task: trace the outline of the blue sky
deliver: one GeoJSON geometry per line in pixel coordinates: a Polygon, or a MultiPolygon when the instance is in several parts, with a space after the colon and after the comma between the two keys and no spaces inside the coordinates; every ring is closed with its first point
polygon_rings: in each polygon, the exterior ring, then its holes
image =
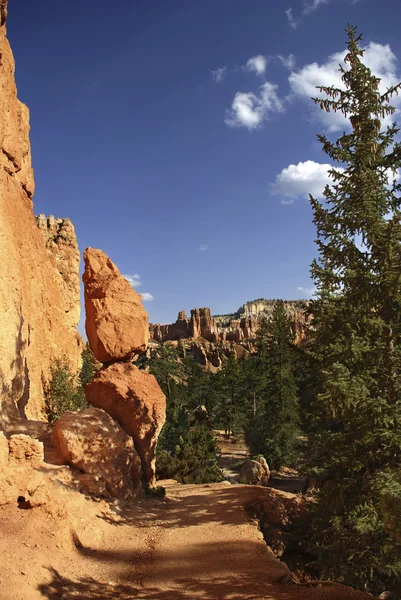
{"type": "Polygon", "coordinates": [[[70,218],[75,226],[81,251],[90,246],[103,249],[123,272],[135,279],[138,292],[147,294],[146,306],[152,322],[172,322],[179,310],[208,305],[215,314],[234,311],[244,302],[258,297],[291,299],[310,296],[309,266],[315,254],[315,234],[306,193],[320,194],[327,179],[327,159],[320,149],[315,133],[339,134],[345,123],[320,112],[309,99],[316,85],[336,83],[338,63],[345,48],[347,22],[357,25],[366,45],[366,61],[387,85],[401,80],[400,0],[184,0],[124,0],[111,4],[109,0],[84,0],[69,5],[59,0],[10,0],[8,32],[16,60],[16,74],[19,96],[31,109],[31,141],[36,184],[35,212],[70,218]]]}

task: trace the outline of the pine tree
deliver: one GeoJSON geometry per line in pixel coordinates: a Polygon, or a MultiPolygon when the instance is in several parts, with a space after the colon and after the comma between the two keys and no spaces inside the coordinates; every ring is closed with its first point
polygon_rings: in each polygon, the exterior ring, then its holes
{"type": "Polygon", "coordinates": [[[293,344],[294,336],[290,321],[287,317],[283,301],[277,301],[274,306],[271,319],[267,322],[263,323],[257,337],[257,363],[259,371],[259,383],[257,393],[260,398],[259,408],[251,419],[246,431],[246,440],[253,454],[263,454],[270,466],[277,469],[285,464],[289,465],[295,460],[297,448],[299,444],[299,411],[296,385],[293,370],[294,348],[293,344]]]}
{"type": "Polygon", "coordinates": [[[401,145],[394,140],[398,130],[394,124],[384,127],[383,120],[395,111],[389,103],[392,95],[399,91],[401,83],[380,93],[379,81],[363,63],[363,52],[355,28],[349,27],[345,66],[340,66],[344,88],[318,87],[325,96],[313,99],[323,110],[340,112],[349,120],[351,129],[334,142],[322,135],[318,136],[325,152],[338,166],[329,171],[334,185],[325,187],[324,204],[310,196],[316,228],[319,258],[313,262],[311,272],[319,293],[311,308],[314,315],[315,339],[313,358],[318,391],[314,405],[315,422],[311,443],[315,472],[320,473],[326,481],[320,493],[312,530],[319,553],[319,562],[324,576],[331,576],[355,586],[380,589],[380,582],[401,571],[401,549],[388,525],[392,518],[392,497],[400,496],[400,487],[397,483],[401,467],[401,378],[401,264],[400,187],[393,175],[401,166],[401,145]]]}
{"type": "Polygon", "coordinates": [[[236,433],[242,428],[244,421],[244,414],[243,391],[241,372],[239,363],[234,353],[231,353],[219,373],[218,372],[214,379],[217,395],[217,402],[216,413],[217,421],[224,427],[226,439],[229,439],[231,435],[236,433]]]}
{"type": "Polygon", "coordinates": [[[82,364],[78,379],[79,386],[84,390],[85,386],[92,380],[95,373],[99,367],[99,362],[98,364],[91,350],[88,342],[87,342],[81,354],[82,360],[82,364]]]}

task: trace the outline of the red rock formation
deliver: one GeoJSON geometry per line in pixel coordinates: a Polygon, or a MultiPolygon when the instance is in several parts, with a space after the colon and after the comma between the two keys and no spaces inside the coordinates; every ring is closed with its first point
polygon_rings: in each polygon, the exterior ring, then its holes
{"type": "Polygon", "coordinates": [[[143,307],[141,297],[121,274],[116,266],[105,253],[98,249],[88,248],[84,251],[85,270],[83,277],[85,296],[86,322],[86,331],[89,343],[93,353],[97,360],[104,363],[114,360],[122,360],[134,353],[145,351],[148,340],[148,315],[143,307]]]}
{"type": "Polygon", "coordinates": [[[74,227],[71,221],[67,218],[65,219],[50,217],[47,218],[42,214],[36,217],[36,223],[45,241],[45,245],[51,261],[61,289],[64,303],[65,318],[72,329],[76,329],[78,323],[80,319],[80,278],[79,274],[80,262],[80,253],[74,227]]]}
{"type": "Polygon", "coordinates": [[[101,408],[114,418],[133,439],[142,463],[142,470],[147,485],[154,486],[156,482],[155,471],[156,446],[158,437],[166,417],[166,400],[155,378],[150,374],[127,362],[112,364],[97,371],[92,381],[86,386],[85,391],[88,402],[93,406],[101,408]]]}
{"type": "Polygon", "coordinates": [[[190,331],[194,339],[203,338],[209,341],[216,343],[219,338],[218,328],[212,316],[209,308],[200,308],[191,310],[190,331]]]}
{"type": "MultiPolygon", "coordinates": [[[[275,300],[258,300],[246,304],[236,313],[232,315],[221,315],[213,317],[209,308],[200,308],[191,310],[191,318],[187,320],[185,311],[180,311],[176,323],[166,325],[149,324],[150,338],[160,343],[182,339],[191,339],[196,340],[203,339],[215,343],[234,342],[238,344],[247,340],[251,341],[255,339],[262,319],[271,317],[275,300]]],[[[297,301],[284,301],[288,317],[292,320],[295,334],[298,342],[306,337],[310,326],[310,316],[305,313],[307,302],[297,301]]]]}
{"type": "Polygon", "coordinates": [[[6,429],[20,417],[41,418],[43,413],[43,381],[49,377],[51,366],[56,358],[67,357],[74,372],[80,364],[81,341],[75,326],[78,321],[76,308],[73,316],[65,312],[65,286],[46,249],[43,237],[35,221],[32,201],[34,186],[29,137],[29,110],[18,100],[14,76],[14,60],[6,35],[5,21],[7,12],[7,1],[0,0],[0,229],[0,254],[2,261],[0,277],[0,428],[6,429]]]}
{"type": "Polygon", "coordinates": [[[54,427],[52,435],[52,442],[69,464],[86,474],[82,487],[93,489],[97,488],[98,495],[109,496],[126,500],[134,498],[141,489],[141,463],[135,450],[132,438],[104,411],[96,408],[91,408],[78,412],[64,412],[54,427]]]}

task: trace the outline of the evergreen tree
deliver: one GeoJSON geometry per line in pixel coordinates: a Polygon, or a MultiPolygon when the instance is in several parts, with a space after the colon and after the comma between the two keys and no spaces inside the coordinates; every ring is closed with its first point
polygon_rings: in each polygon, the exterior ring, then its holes
{"type": "Polygon", "coordinates": [[[75,411],[85,409],[88,405],[86,399],[80,387],[76,385],[76,379],[71,372],[67,359],[65,357],[55,361],[51,369],[51,375],[49,383],[45,387],[45,411],[49,422],[53,423],[58,420],[64,411],[75,411]]]}
{"type": "Polygon", "coordinates": [[[88,341],[81,353],[82,360],[82,364],[78,380],[79,386],[84,390],[85,386],[92,380],[95,373],[99,367],[97,362],[91,350],[88,341]]]}
{"type": "Polygon", "coordinates": [[[315,416],[314,431],[311,441],[314,469],[327,480],[320,492],[312,529],[319,552],[319,561],[323,574],[359,587],[370,586],[374,592],[380,581],[401,571],[401,549],[391,532],[392,510],[399,510],[401,455],[400,373],[401,365],[401,263],[400,188],[393,176],[401,166],[401,145],[394,140],[398,130],[395,125],[384,126],[382,120],[395,112],[389,103],[392,95],[400,89],[401,83],[381,94],[378,80],[363,63],[363,52],[355,28],[349,27],[345,67],[340,66],[344,88],[318,87],[325,97],[313,99],[325,111],[341,112],[350,122],[351,130],[333,143],[323,135],[318,136],[326,153],[339,167],[331,169],[332,187],[326,186],[324,204],[310,197],[317,229],[319,258],[313,262],[311,271],[319,293],[311,308],[314,315],[315,341],[313,355],[318,392],[313,408],[315,416]]]}
{"type": "Polygon", "coordinates": [[[231,353],[219,372],[215,376],[214,380],[217,404],[216,409],[216,419],[224,428],[226,438],[230,438],[231,435],[237,432],[243,427],[244,423],[245,409],[243,399],[243,383],[239,363],[234,353],[231,353]]]}
{"type": "Polygon", "coordinates": [[[149,359],[142,357],[138,363],[143,368],[148,366],[166,395],[167,404],[166,421],[159,438],[157,456],[157,473],[159,478],[173,478],[183,483],[201,483],[221,481],[222,475],[217,463],[217,448],[207,413],[200,413],[204,417],[200,423],[196,410],[200,406],[209,406],[211,401],[211,377],[190,357],[186,357],[183,344],[179,343],[177,349],[167,344],[158,348],[149,359]]]}
{"type": "Polygon", "coordinates": [[[259,377],[259,386],[258,393],[261,399],[259,408],[251,419],[246,431],[246,440],[252,454],[262,454],[273,468],[278,469],[284,464],[289,465],[295,460],[297,448],[299,444],[299,411],[296,385],[293,372],[294,345],[294,336],[290,321],[287,317],[283,301],[277,301],[274,306],[271,319],[262,325],[257,338],[259,377]]]}

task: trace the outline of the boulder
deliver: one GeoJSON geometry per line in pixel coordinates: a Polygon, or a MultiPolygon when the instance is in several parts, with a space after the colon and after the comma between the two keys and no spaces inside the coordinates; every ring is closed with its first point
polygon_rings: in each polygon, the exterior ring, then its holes
{"type": "Polygon", "coordinates": [[[114,363],[97,371],[93,379],[85,388],[86,398],[91,405],[103,409],[116,420],[127,433],[133,437],[134,443],[141,460],[144,479],[148,485],[154,486],[156,482],[155,473],[155,455],[158,436],[166,418],[166,399],[156,380],[151,374],[139,369],[131,363],[114,363]]]}
{"type": "Polygon", "coordinates": [[[258,459],[254,460],[248,459],[244,461],[241,468],[239,481],[244,484],[259,485],[267,485],[270,477],[270,471],[266,461],[263,457],[259,457],[258,459]]]}
{"type": "Polygon", "coordinates": [[[141,465],[132,440],[114,420],[102,410],[95,408],[89,408],[79,412],[64,412],[56,423],[52,435],[52,442],[58,448],[69,464],[80,469],[85,475],[80,482],[80,487],[101,496],[109,495],[121,499],[131,499],[141,490],[141,465]]]}
{"type": "Polygon", "coordinates": [[[143,306],[141,297],[131,286],[127,279],[122,276],[116,266],[105,253],[98,249],[88,248],[84,251],[85,270],[83,276],[86,314],[86,331],[90,347],[97,360],[103,363],[107,363],[111,361],[128,359],[132,353],[139,353],[146,350],[149,336],[148,316],[143,306]]]}

